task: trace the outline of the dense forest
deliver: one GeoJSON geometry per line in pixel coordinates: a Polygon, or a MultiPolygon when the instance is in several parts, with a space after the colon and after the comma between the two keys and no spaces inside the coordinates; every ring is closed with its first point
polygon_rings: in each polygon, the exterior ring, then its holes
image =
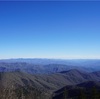
{"type": "Polygon", "coordinates": [[[51,96],[44,94],[46,93],[41,92],[38,90],[28,86],[26,87],[22,87],[15,89],[14,89],[13,85],[12,88],[8,89],[2,89],[1,87],[0,92],[0,99],[100,99],[100,89],[99,89],[94,86],[92,88],[88,89],[80,89],[82,88],[78,89],[79,88],[75,89],[67,90],[65,87],[62,92],[59,94],[55,96],[54,95],[54,94],[49,95],[51,96]]]}
{"type": "Polygon", "coordinates": [[[53,97],[53,99],[100,99],[100,89],[97,89],[94,85],[93,87],[89,89],[85,89],[84,87],[84,89],[80,88],[79,90],[79,88],[70,90],[67,90],[65,87],[61,93],[53,97]]]}
{"type": "Polygon", "coordinates": [[[38,90],[28,86],[26,87],[22,87],[15,89],[14,89],[13,85],[12,88],[8,89],[3,89],[5,88],[1,89],[0,90],[0,99],[50,99],[50,97],[43,92],[41,92],[38,90]]]}

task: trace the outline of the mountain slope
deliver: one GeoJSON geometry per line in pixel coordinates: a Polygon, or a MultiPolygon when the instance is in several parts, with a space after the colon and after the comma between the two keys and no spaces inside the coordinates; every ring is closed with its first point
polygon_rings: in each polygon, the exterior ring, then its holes
{"type": "Polygon", "coordinates": [[[1,72],[0,75],[0,99],[4,99],[8,99],[9,95],[13,97],[9,98],[10,99],[23,99],[19,97],[22,97],[24,94],[24,97],[27,97],[24,99],[47,99],[48,96],[48,99],[49,99],[51,93],[50,92],[46,87],[43,86],[47,84],[41,81],[41,84],[36,77],[30,74],[19,72],[1,72]],[[5,95],[5,98],[4,97],[5,95]]]}
{"type": "Polygon", "coordinates": [[[36,73],[41,74],[55,73],[57,72],[66,71],[72,69],[76,69],[85,71],[89,72],[93,72],[99,70],[100,70],[100,60],[86,59],[88,60],[82,59],[83,60],[79,59],[81,60],[77,59],[68,60],[58,59],[25,59],[21,58],[23,59],[10,59],[0,60],[0,72],[4,72],[4,71],[6,72],[20,70],[24,72],[30,73],[33,74],[38,74],[36,73]]]}
{"type": "Polygon", "coordinates": [[[66,86],[58,90],[53,93],[53,99],[64,99],[66,95],[66,98],[71,99],[100,99],[100,82],[94,81],[88,81],[83,83],[82,83],[72,86],[74,85],[70,86],[66,86]]]}
{"type": "Polygon", "coordinates": [[[37,89],[34,91],[39,92],[45,94],[50,97],[51,94],[55,91],[65,86],[69,86],[66,88],[70,88],[74,87],[76,91],[77,86],[79,88],[83,88],[81,87],[85,88],[85,86],[91,85],[90,88],[93,84],[96,85],[95,84],[98,86],[100,84],[98,83],[93,83],[95,80],[95,82],[99,82],[100,80],[99,72],[88,73],[86,72],[81,71],[74,69],[72,69],[72,70],[60,72],[59,73],[47,74],[41,74],[43,75],[38,74],[34,74],[34,75],[19,71],[11,72],[1,72],[0,75],[0,88],[8,89],[12,89],[12,87],[16,89],[20,89],[21,87],[24,88],[28,89],[30,88],[37,89]],[[90,84],[88,83],[89,80],[90,84]],[[91,82],[90,82],[90,81],[93,81],[91,82]],[[86,83],[84,83],[85,81],[86,83]],[[37,90],[39,91],[36,91],[37,90]]]}

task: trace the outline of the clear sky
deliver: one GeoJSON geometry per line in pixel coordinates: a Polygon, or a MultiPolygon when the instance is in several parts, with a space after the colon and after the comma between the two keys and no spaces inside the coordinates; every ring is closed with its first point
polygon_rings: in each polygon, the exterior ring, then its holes
{"type": "Polygon", "coordinates": [[[77,2],[79,1],[71,2],[73,1],[69,2],[68,1],[64,2],[41,2],[37,1],[39,2],[0,2],[0,58],[52,58],[100,58],[100,2],[77,2]]]}

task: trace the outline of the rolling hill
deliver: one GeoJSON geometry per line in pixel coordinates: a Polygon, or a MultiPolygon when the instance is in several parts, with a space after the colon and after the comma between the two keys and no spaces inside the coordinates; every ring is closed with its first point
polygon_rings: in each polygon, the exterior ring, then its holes
{"type": "MultiPolygon", "coordinates": [[[[58,90],[66,86],[70,86],[68,87],[69,89],[71,85],[72,86],[71,88],[73,87],[75,91],[76,88],[80,88],[88,86],[88,83],[90,86],[90,83],[92,84],[91,85],[96,84],[98,87],[100,84],[99,85],[100,77],[100,72],[98,71],[99,72],[95,72],[89,73],[85,72],[74,69],[70,70],[57,73],[49,74],[30,74],[23,72],[19,71],[7,72],[1,72],[0,75],[0,88],[3,89],[11,89],[12,91],[12,88],[18,90],[16,89],[25,88],[23,89],[27,91],[28,88],[29,91],[30,92],[34,92],[38,94],[38,93],[42,93],[40,95],[44,96],[44,99],[47,97],[49,97],[48,99],[53,95],[51,94],[58,90]],[[97,83],[92,83],[93,82],[95,81],[97,83]],[[33,90],[29,90],[29,89],[31,89],[33,90]],[[93,81],[91,82],[89,81],[93,81]]],[[[43,99],[41,98],[40,98],[39,99],[43,99]]],[[[37,99],[39,98],[35,98],[37,99]]]]}

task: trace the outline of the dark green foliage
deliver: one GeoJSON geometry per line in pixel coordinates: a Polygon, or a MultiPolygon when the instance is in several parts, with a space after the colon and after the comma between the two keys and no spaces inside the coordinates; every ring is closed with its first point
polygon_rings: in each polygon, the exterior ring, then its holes
{"type": "Polygon", "coordinates": [[[95,86],[94,86],[91,91],[92,91],[91,94],[91,99],[100,99],[99,95],[99,91],[97,90],[95,86]]]}
{"type": "Polygon", "coordinates": [[[58,95],[52,98],[55,99],[100,99],[100,89],[95,87],[90,88],[89,89],[87,88],[79,88],[68,90],[65,88],[63,91],[63,96],[61,92],[59,93],[61,94],[56,94],[58,95]],[[62,97],[61,98],[61,96],[62,96],[62,97]]]}
{"type": "Polygon", "coordinates": [[[68,95],[68,92],[66,88],[65,87],[63,94],[63,99],[67,99],[68,95]]]}
{"type": "MultiPolygon", "coordinates": [[[[40,91],[29,86],[25,87],[21,87],[16,89],[3,89],[5,88],[1,89],[0,90],[0,99],[47,99],[47,96],[42,92],[40,92],[40,91]]],[[[49,99],[49,98],[48,97],[48,99],[49,99]]]]}
{"type": "Polygon", "coordinates": [[[86,99],[86,95],[84,90],[80,89],[82,90],[80,90],[79,99],[86,99]]]}

